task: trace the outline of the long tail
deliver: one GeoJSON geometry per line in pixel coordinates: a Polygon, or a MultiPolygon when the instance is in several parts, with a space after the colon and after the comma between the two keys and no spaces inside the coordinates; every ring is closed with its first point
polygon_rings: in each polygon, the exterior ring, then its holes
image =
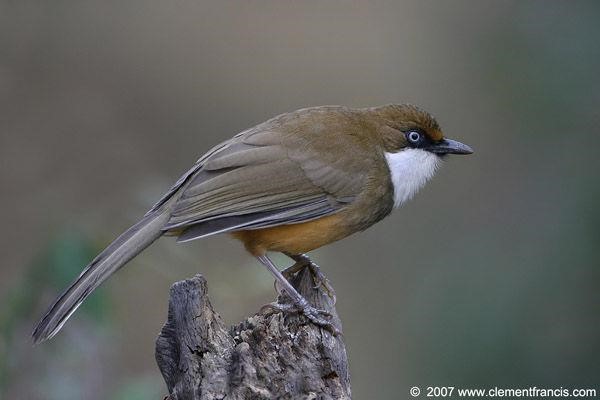
{"type": "Polygon", "coordinates": [[[115,240],[92,261],[83,271],[80,275],[55,302],[49,309],[46,314],[36,327],[32,335],[35,344],[51,338],[59,331],[68,319],[91,293],[110,276],[162,235],[162,228],[170,218],[170,213],[166,207],[158,210],[153,210],[140,221],[126,231],[115,240]]]}

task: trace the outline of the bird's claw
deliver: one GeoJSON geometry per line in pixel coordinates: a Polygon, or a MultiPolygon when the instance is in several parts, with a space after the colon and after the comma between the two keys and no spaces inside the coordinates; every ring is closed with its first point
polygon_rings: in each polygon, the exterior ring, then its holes
{"type": "Polygon", "coordinates": [[[336,301],[336,295],[335,291],[324,274],[321,271],[319,266],[304,255],[300,255],[295,257],[296,263],[282,271],[283,276],[289,281],[294,274],[306,267],[310,269],[314,284],[313,289],[318,290],[322,288],[332,300],[335,305],[336,301]]]}
{"type": "Polygon", "coordinates": [[[331,285],[330,285],[328,280],[325,276],[321,271],[319,266],[311,261],[310,261],[308,265],[311,271],[315,284],[316,285],[312,287],[317,290],[322,288],[332,300],[335,305],[336,302],[336,295],[335,291],[331,285]]]}
{"type": "Polygon", "coordinates": [[[335,336],[336,336],[342,333],[331,323],[332,314],[326,310],[318,309],[308,304],[301,306],[290,303],[272,303],[264,305],[261,309],[261,312],[271,313],[278,312],[302,314],[314,324],[327,330],[335,336]]]}

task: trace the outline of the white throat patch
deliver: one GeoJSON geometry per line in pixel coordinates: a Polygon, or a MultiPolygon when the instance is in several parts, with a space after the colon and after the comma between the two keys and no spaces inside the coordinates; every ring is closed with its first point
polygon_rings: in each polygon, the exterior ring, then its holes
{"type": "Polygon", "coordinates": [[[405,202],[411,199],[416,193],[434,174],[441,162],[441,159],[436,154],[420,149],[407,148],[396,153],[385,153],[389,168],[394,189],[394,207],[399,207],[405,202]]]}

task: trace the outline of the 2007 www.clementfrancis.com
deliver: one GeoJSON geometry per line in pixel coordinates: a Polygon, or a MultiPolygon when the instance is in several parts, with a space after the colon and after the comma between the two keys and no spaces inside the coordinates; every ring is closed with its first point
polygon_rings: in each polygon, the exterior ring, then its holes
{"type": "MultiPolygon", "coordinates": [[[[451,386],[428,386],[423,394],[423,397],[434,397],[451,398],[456,395],[459,398],[500,398],[504,399],[531,398],[567,398],[571,397],[578,398],[596,398],[598,391],[594,388],[578,388],[570,389],[562,387],[556,388],[539,388],[534,386],[526,388],[501,388],[497,387],[489,388],[458,388],[451,386]]],[[[419,397],[421,394],[421,388],[414,386],[408,391],[412,397],[419,397]]]]}

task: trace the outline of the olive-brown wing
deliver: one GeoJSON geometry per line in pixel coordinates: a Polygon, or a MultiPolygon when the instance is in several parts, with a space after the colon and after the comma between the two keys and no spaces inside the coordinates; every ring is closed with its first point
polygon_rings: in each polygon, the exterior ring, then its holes
{"type": "Polygon", "coordinates": [[[257,130],[237,136],[202,161],[202,165],[187,179],[165,230],[178,232],[180,241],[190,240],[218,233],[246,229],[254,229],[309,221],[324,216],[334,214],[354,201],[364,182],[364,174],[357,174],[350,168],[311,147],[311,141],[276,132],[257,130]]]}

